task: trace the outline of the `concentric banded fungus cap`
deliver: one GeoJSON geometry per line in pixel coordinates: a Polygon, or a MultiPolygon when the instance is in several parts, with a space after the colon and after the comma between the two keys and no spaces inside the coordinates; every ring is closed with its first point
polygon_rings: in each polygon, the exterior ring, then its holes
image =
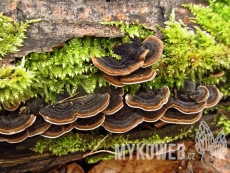
{"type": "Polygon", "coordinates": [[[48,130],[51,125],[50,123],[45,121],[41,116],[42,115],[38,115],[36,116],[36,120],[28,129],[29,133],[29,137],[31,137],[42,134],[43,133],[47,130],[48,130]]]}
{"type": "Polygon", "coordinates": [[[173,104],[171,107],[171,108],[175,108],[179,111],[185,114],[192,114],[197,113],[203,111],[204,107],[205,108],[207,104],[207,102],[204,102],[198,103],[190,101],[186,101],[178,100],[174,99],[173,104]]]}
{"type": "Polygon", "coordinates": [[[114,91],[110,93],[110,99],[109,104],[106,108],[106,109],[103,110],[103,113],[107,114],[105,115],[110,115],[116,113],[118,111],[124,106],[123,101],[123,96],[124,92],[120,91],[114,91]]]}
{"type": "Polygon", "coordinates": [[[5,110],[12,111],[16,110],[19,106],[20,104],[20,102],[16,102],[16,100],[14,103],[10,103],[6,104],[7,103],[2,103],[3,106],[5,110]]]}
{"type": "Polygon", "coordinates": [[[104,57],[100,58],[92,58],[92,60],[93,64],[97,67],[102,71],[107,74],[113,76],[124,76],[129,74],[141,67],[144,63],[144,61],[138,61],[132,60],[124,62],[120,60],[116,60],[115,58],[109,57],[104,57]]]}
{"type": "Polygon", "coordinates": [[[72,130],[74,125],[73,124],[72,122],[71,124],[61,125],[51,125],[49,129],[41,135],[44,137],[51,138],[56,138],[61,136],[66,133],[70,132],[72,130]]]}
{"type": "Polygon", "coordinates": [[[207,88],[208,87],[203,86],[199,86],[197,89],[197,91],[194,91],[189,94],[189,97],[197,103],[199,103],[207,101],[207,100],[209,96],[209,92],[207,88]]]}
{"type": "Polygon", "coordinates": [[[29,135],[29,133],[27,129],[25,129],[25,130],[19,133],[11,135],[4,135],[0,134],[0,142],[7,141],[5,142],[12,143],[18,143],[24,141],[29,135]]]}
{"type": "Polygon", "coordinates": [[[91,117],[98,114],[98,113],[103,111],[109,104],[110,97],[111,96],[107,93],[103,94],[90,94],[84,97],[77,99],[73,102],[73,105],[75,113],[78,117],[91,117]]]}
{"type": "Polygon", "coordinates": [[[92,59],[93,64],[105,73],[112,76],[123,76],[127,75],[140,68],[144,63],[144,61],[145,57],[149,50],[147,50],[143,47],[141,42],[136,41],[132,43],[126,43],[120,44],[114,47],[113,49],[114,53],[121,56],[121,60],[115,60],[117,59],[111,57],[93,58],[92,59]]]}
{"type": "Polygon", "coordinates": [[[102,126],[108,131],[114,133],[123,133],[128,131],[132,129],[137,126],[137,125],[143,121],[143,117],[140,110],[136,109],[129,108],[128,106],[124,106],[123,108],[116,113],[112,115],[106,115],[105,120],[102,126]]]}
{"type": "Polygon", "coordinates": [[[36,119],[36,118],[33,114],[29,114],[29,108],[27,107],[22,107],[20,110],[19,114],[18,114],[14,112],[10,112],[10,114],[6,116],[2,115],[1,117],[0,115],[0,133],[2,134],[11,135],[17,133],[18,133],[24,130],[28,127],[32,125],[36,119]]]}
{"type": "Polygon", "coordinates": [[[207,88],[209,92],[209,96],[207,100],[207,103],[206,108],[208,108],[216,105],[219,101],[221,97],[219,90],[215,85],[208,85],[207,88]]]}
{"type": "Polygon", "coordinates": [[[163,50],[163,42],[158,38],[154,36],[150,36],[148,37],[143,41],[143,45],[146,49],[150,50],[146,56],[145,58],[144,65],[141,66],[144,68],[148,67],[150,66],[157,62],[160,58],[162,54],[163,50]]]}
{"type": "Polygon", "coordinates": [[[144,61],[147,54],[148,54],[149,50],[144,47],[141,41],[142,40],[134,40],[130,43],[122,43],[117,45],[113,47],[113,52],[118,55],[121,56],[121,60],[122,62],[126,62],[131,60],[132,61],[144,61]]]}
{"type": "Polygon", "coordinates": [[[210,77],[220,77],[224,75],[225,73],[225,71],[217,71],[215,72],[211,74],[210,73],[210,77]]]}
{"type": "Polygon", "coordinates": [[[121,80],[119,79],[122,77],[118,76],[111,76],[105,73],[103,73],[103,78],[112,85],[116,87],[122,87],[126,85],[122,84],[121,80]]]}
{"type": "Polygon", "coordinates": [[[199,120],[202,115],[202,111],[197,113],[189,114],[185,114],[181,112],[178,111],[178,110],[170,108],[170,110],[169,108],[161,118],[161,120],[168,123],[185,124],[191,124],[199,120]]]}
{"type": "Polygon", "coordinates": [[[96,128],[100,126],[104,122],[105,118],[105,114],[101,113],[98,114],[92,117],[86,118],[78,118],[74,123],[74,127],[79,130],[91,130],[96,128]]]}
{"type": "Polygon", "coordinates": [[[77,117],[75,116],[75,112],[73,108],[73,103],[71,102],[64,102],[53,106],[54,105],[49,105],[41,109],[39,113],[40,113],[45,120],[46,121],[50,123],[60,125],[64,124],[68,124],[75,121],[77,117]]]}
{"type": "Polygon", "coordinates": [[[127,94],[125,97],[126,102],[128,106],[135,108],[139,108],[146,111],[154,111],[159,109],[165,104],[168,102],[169,94],[170,96],[170,91],[168,87],[167,86],[163,86],[161,89],[157,90],[158,89],[153,90],[153,92],[143,92],[139,94],[132,96],[127,94]]]}
{"type": "Polygon", "coordinates": [[[144,118],[144,121],[149,122],[153,122],[157,121],[164,115],[168,108],[165,106],[161,106],[163,107],[158,110],[154,111],[145,111],[141,110],[142,114],[144,118]]]}
{"type": "Polygon", "coordinates": [[[156,72],[150,68],[141,68],[128,75],[120,78],[121,83],[124,84],[134,84],[141,83],[153,80],[155,78],[156,74],[156,72]]]}

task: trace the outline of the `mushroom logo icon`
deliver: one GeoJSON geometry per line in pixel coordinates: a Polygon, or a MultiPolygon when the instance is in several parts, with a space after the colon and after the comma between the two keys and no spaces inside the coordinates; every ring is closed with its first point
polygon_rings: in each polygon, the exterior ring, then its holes
{"type": "Polygon", "coordinates": [[[196,134],[195,141],[196,142],[195,146],[198,153],[202,155],[201,161],[202,160],[204,155],[205,151],[209,151],[211,155],[211,162],[213,159],[213,157],[220,159],[224,157],[227,151],[227,142],[223,132],[221,132],[214,138],[212,133],[205,121],[201,121],[199,128],[196,134]]]}

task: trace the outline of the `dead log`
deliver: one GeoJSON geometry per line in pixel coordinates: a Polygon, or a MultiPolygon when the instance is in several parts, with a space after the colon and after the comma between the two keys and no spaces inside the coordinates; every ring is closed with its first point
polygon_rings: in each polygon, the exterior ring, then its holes
{"type": "MultiPolygon", "coordinates": [[[[207,0],[157,0],[159,1],[145,0],[141,1],[137,0],[118,0],[120,1],[112,0],[108,1],[104,0],[91,1],[73,0],[52,0],[48,1],[40,0],[0,0],[0,12],[7,16],[11,17],[17,21],[23,21],[33,19],[42,19],[42,21],[31,26],[27,32],[27,38],[24,43],[24,47],[20,47],[20,52],[9,56],[17,57],[21,57],[26,55],[31,52],[37,52],[52,51],[52,47],[56,46],[68,40],[73,37],[93,36],[98,37],[121,37],[122,35],[119,29],[113,27],[109,27],[101,25],[100,22],[105,21],[115,21],[134,22],[138,19],[141,24],[145,23],[147,28],[157,31],[156,28],[156,24],[163,25],[164,21],[166,21],[173,8],[175,8],[178,16],[176,17],[187,21],[190,14],[188,10],[181,8],[180,4],[189,3],[193,3],[197,4],[201,3],[205,4],[207,0]]],[[[159,36],[159,32],[155,35],[159,36]]]]}
{"type": "MultiPolygon", "coordinates": [[[[41,137],[37,137],[29,138],[22,142],[17,144],[9,144],[5,142],[0,143],[0,164],[1,172],[17,172],[38,171],[47,170],[48,168],[52,168],[53,166],[57,166],[65,163],[78,160],[83,159],[83,155],[87,153],[83,153],[79,152],[65,155],[60,157],[52,154],[48,152],[42,154],[33,152],[30,148],[34,146],[36,142],[41,137]]],[[[205,121],[208,125],[213,133],[220,131],[221,127],[216,125],[215,121],[217,121],[218,117],[224,113],[230,120],[230,116],[229,112],[225,112],[221,111],[220,113],[212,115],[208,114],[202,116],[200,120],[192,125],[184,125],[172,124],[165,127],[161,129],[153,130],[146,130],[146,129],[135,131],[131,131],[127,133],[121,134],[121,135],[130,140],[134,140],[138,139],[147,138],[152,136],[157,133],[161,137],[166,137],[164,136],[173,137],[179,135],[182,131],[186,131],[192,127],[192,131],[189,139],[194,141],[195,133],[194,129],[199,127],[200,121],[205,121]],[[191,136],[194,135],[194,137],[191,136]]],[[[113,134],[114,136],[117,134],[113,134]]]]}

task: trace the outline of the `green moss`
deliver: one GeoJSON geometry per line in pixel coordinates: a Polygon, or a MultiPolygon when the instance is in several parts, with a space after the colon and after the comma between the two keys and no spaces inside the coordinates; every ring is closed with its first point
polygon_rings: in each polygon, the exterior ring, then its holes
{"type": "Polygon", "coordinates": [[[3,56],[7,54],[8,53],[15,53],[18,51],[20,51],[16,48],[22,46],[23,40],[26,38],[25,33],[27,29],[31,23],[39,22],[41,20],[39,19],[35,20],[31,20],[24,22],[26,23],[21,22],[20,24],[9,17],[3,15],[3,13],[0,13],[0,46],[1,44],[0,51],[0,56],[3,56]]]}
{"type": "Polygon", "coordinates": [[[31,89],[32,82],[33,84],[34,75],[31,71],[27,71],[25,68],[21,67],[13,67],[10,66],[6,67],[1,67],[0,70],[0,90],[1,88],[0,96],[0,100],[4,105],[14,104],[16,100],[16,102],[24,101],[33,94],[33,93],[31,89]]]}
{"type": "Polygon", "coordinates": [[[115,144],[121,145],[124,144],[155,144],[168,143],[188,136],[191,132],[191,127],[189,130],[183,131],[178,135],[174,135],[173,137],[169,137],[165,136],[161,138],[157,133],[147,138],[134,139],[134,140],[129,139],[129,137],[124,137],[123,135],[115,134],[110,135],[110,136],[103,140],[106,136],[96,133],[91,135],[89,134],[72,133],[72,132],[64,135],[58,138],[54,139],[43,138],[38,140],[35,146],[32,150],[38,152],[42,153],[45,151],[49,151],[54,154],[59,156],[64,155],[69,153],[80,152],[80,151],[84,152],[94,150],[96,146],[100,143],[100,145],[95,149],[99,150],[101,149],[105,150],[109,150],[113,151],[115,148],[115,144]]]}
{"type": "Polygon", "coordinates": [[[192,13],[196,15],[196,17],[193,21],[199,24],[207,31],[218,40],[218,41],[227,45],[230,45],[230,31],[229,33],[230,27],[230,6],[222,2],[217,2],[214,0],[210,0],[210,5],[205,7],[201,5],[197,5],[187,4],[183,6],[186,7],[190,9],[192,13]]]}
{"type": "Polygon", "coordinates": [[[136,22],[130,23],[125,23],[122,21],[118,21],[102,22],[100,23],[104,25],[115,26],[121,29],[119,30],[124,33],[123,39],[122,37],[123,42],[130,42],[130,39],[139,38],[143,39],[149,36],[154,34],[155,33],[151,30],[144,28],[146,27],[145,24],[140,24],[138,20],[136,22]]]}
{"type": "MultiPolygon", "coordinates": [[[[130,39],[136,36],[143,37],[152,34],[152,32],[137,24],[125,24],[121,23],[117,24],[113,23],[109,23],[112,25],[117,25],[124,29],[126,39],[122,38],[98,38],[92,37],[74,38],[69,41],[64,47],[60,49],[56,49],[52,52],[48,53],[32,53],[26,57],[26,68],[31,71],[35,74],[35,81],[32,86],[34,92],[44,97],[46,101],[50,101],[55,102],[56,94],[66,91],[70,94],[75,93],[77,89],[81,86],[89,93],[94,92],[95,88],[103,86],[107,84],[99,71],[93,64],[91,61],[91,57],[98,57],[111,56],[115,58],[119,58],[119,56],[114,54],[112,48],[117,44],[121,43],[125,41],[130,43],[130,39]]],[[[130,90],[134,92],[139,88],[139,85],[135,85],[138,87],[132,86],[126,88],[126,91],[130,90]]]]}
{"type": "Polygon", "coordinates": [[[223,133],[226,135],[230,134],[230,121],[225,115],[221,115],[218,119],[217,124],[217,126],[221,126],[223,133]]]}
{"type": "Polygon", "coordinates": [[[160,31],[165,35],[164,46],[163,59],[157,65],[153,66],[158,72],[158,76],[154,80],[147,83],[148,88],[153,86],[158,87],[165,85],[172,87],[176,86],[179,87],[183,86],[185,79],[190,79],[194,81],[200,81],[209,84],[217,84],[221,81],[226,81],[226,76],[215,78],[209,77],[210,73],[214,72],[216,70],[225,70],[229,69],[230,59],[230,49],[226,45],[222,44],[216,42],[214,37],[205,31],[203,31],[196,26],[194,31],[189,28],[181,21],[176,21],[175,16],[173,11],[170,17],[169,21],[165,22],[165,28],[159,27],[160,31]]]}

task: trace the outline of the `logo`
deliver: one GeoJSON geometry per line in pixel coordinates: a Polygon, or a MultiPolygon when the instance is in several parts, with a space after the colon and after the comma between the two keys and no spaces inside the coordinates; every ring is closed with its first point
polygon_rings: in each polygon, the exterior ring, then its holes
{"type": "Polygon", "coordinates": [[[211,162],[213,159],[213,157],[220,159],[224,157],[227,151],[227,142],[224,134],[221,132],[214,138],[212,133],[206,122],[202,121],[200,122],[199,128],[196,134],[195,141],[196,142],[195,147],[198,153],[202,155],[201,161],[203,159],[205,151],[209,151],[211,155],[211,162]]]}

